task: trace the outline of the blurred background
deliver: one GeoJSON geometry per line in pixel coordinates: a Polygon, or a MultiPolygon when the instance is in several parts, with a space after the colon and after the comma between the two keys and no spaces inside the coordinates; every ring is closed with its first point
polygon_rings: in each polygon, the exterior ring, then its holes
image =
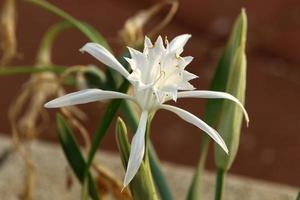
{"type": "MultiPolygon", "coordinates": [[[[241,137],[240,148],[235,162],[230,172],[249,177],[282,183],[295,186],[300,186],[300,47],[300,0],[233,0],[229,1],[209,0],[186,0],[181,2],[177,13],[173,21],[161,32],[162,37],[166,35],[170,39],[179,34],[186,33],[191,33],[193,37],[187,44],[184,54],[195,57],[194,61],[189,65],[188,70],[200,76],[192,82],[198,89],[208,89],[217,62],[227,39],[231,27],[242,7],[246,8],[249,22],[248,40],[247,44],[248,64],[246,107],[250,116],[250,125],[247,129],[244,124],[241,137]]],[[[142,0],[91,0],[87,1],[81,0],[66,1],[49,0],[78,19],[88,22],[104,35],[117,54],[121,51],[123,45],[118,36],[118,32],[122,27],[127,18],[132,16],[139,10],[147,8],[158,1],[142,0]]],[[[169,112],[160,111],[154,120],[151,138],[157,150],[159,157],[163,160],[191,166],[195,166],[198,159],[202,133],[196,128],[184,122],[169,112]]],[[[18,58],[11,64],[18,65],[29,65],[34,64],[35,54],[42,36],[50,25],[61,19],[24,1],[19,1],[17,6],[18,11],[17,22],[18,58]]],[[[92,63],[102,67],[100,63],[90,56],[81,54],[77,50],[88,41],[75,30],[68,30],[57,39],[54,48],[54,63],[66,65],[85,64],[92,63]]],[[[10,129],[7,117],[8,106],[20,91],[24,82],[28,79],[29,75],[19,75],[11,77],[0,77],[0,90],[2,94],[0,100],[0,132],[10,134],[10,129]]],[[[89,120],[86,124],[91,134],[95,130],[106,104],[91,103],[80,107],[88,112],[89,120]]],[[[198,116],[203,116],[205,100],[181,100],[177,103],[198,116]]],[[[55,142],[57,138],[54,117],[46,131],[40,134],[41,138],[55,142]]],[[[103,149],[117,151],[112,125],[110,131],[102,145],[103,149]]],[[[214,160],[211,148],[207,167],[210,171],[214,169],[214,160]]],[[[153,25],[167,13],[162,12],[152,21],[153,25]]],[[[5,2],[1,0],[0,6],[5,2]]]]}

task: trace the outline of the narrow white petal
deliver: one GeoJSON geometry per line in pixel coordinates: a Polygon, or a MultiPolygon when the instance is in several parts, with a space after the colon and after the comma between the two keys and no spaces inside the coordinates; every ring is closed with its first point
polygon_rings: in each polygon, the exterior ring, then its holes
{"type": "Polygon", "coordinates": [[[129,95],[117,92],[111,91],[106,91],[98,89],[87,89],[68,94],[57,98],[51,101],[50,101],[44,105],[47,108],[55,108],[80,104],[82,104],[97,101],[102,101],[112,99],[129,99],[134,101],[133,97],[129,96],[129,95]]]}
{"type": "Polygon", "coordinates": [[[184,60],[187,66],[189,64],[193,61],[194,58],[191,56],[185,56],[187,57],[183,57],[184,60]]]}
{"type": "Polygon", "coordinates": [[[204,90],[199,90],[197,91],[189,91],[179,92],[177,96],[179,98],[196,98],[221,99],[227,99],[232,101],[238,104],[242,110],[244,114],[247,124],[248,126],[249,121],[249,117],[247,112],[243,105],[237,98],[230,94],[225,92],[221,92],[204,90]]]}
{"type": "Polygon", "coordinates": [[[187,81],[183,82],[182,83],[178,85],[178,89],[183,90],[195,90],[196,88],[191,84],[187,81]]]}
{"type": "Polygon", "coordinates": [[[145,148],[145,135],[147,122],[148,116],[148,111],[143,111],[141,115],[140,121],[138,127],[138,128],[132,140],[131,145],[131,149],[129,158],[126,172],[123,184],[124,188],[125,187],[129,184],[136,174],[142,162],[144,156],[145,148]]]}
{"type": "Polygon", "coordinates": [[[192,62],[194,58],[191,56],[188,56],[184,57],[179,57],[181,58],[179,62],[179,66],[184,69],[184,68],[192,62]]]}
{"type": "MultiPolygon", "coordinates": [[[[134,71],[137,69],[136,63],[133,59],[125,57],[123,57],[129,64],[133,72],[134,71]]],[[[127,77],[128,78],[130,75],[127,77]]]]}
{"type": "Polygon", "coordinates": [[[220,145],[223,150],[227,153],[228,153],[228,149],[224,141],[217,131],[215,130],[203,121],[194,115],[180,108],[174,106],[168,105],[161,105],[160,108],[168,110],[174,113],[184,120],[194,125],[208,134],[216,143],[220,145]]]}
{"type": "Polygon", "coordinates": [[[114,56],[106,49],[102,46],[96,43],[87,43],[79,50],[82,52],[87,52],[94,57],[104,64],[112,68],[117,71],[121,74],[126,78],[127,78],[129,74],[128,72],[114,56]]]}
{"type": "Polygon", "coordinates": [[[144,51],[148,48],[152,48],[153,46],[153,45],[150,39],[146,36],[145,35],[144,46],[144,51]]]}
{"type": "Polygon", "coordinates": [[[185,71],[184,70],[183,75],[184,80],[188,81],[198,78],[198,76],[194,74],[187,71],[185,71]]]}
{"type": "Polygon", "coordinates": [[[144,54],[141,52],[137,50],[130,47],[127,47],[130,53],[132,59],[137,60],[144,60],[145,58],[144,54]]]}
{"type": "Polygon", "coordinates": [[[137,50],[130,47],[128,47],[129,53],[130,51],[131,58],[133,61],[134,63],[135,61],[135,66],[140,69],[144,69],[146,67],[145,64],[145,59],[146,59],[145,55],[141,52],[137,50]]]}
{"type": "Polygon", "coordinates": [[[184,47],[188,40],[191,36],[190,34],[184,34],[180,35],[176,37],[170,42],[168,47],[170,52],[176,52],[180,54],[182,52],[183,48],[184,47]]]}
{"type": "Polygon", "coordinates": [[[154,45],[157,49],[157,51],[164,51],[165,49],[163,41],[161,36],[158,36],[157,40],[155,41],[155,45],[154,45]]]}

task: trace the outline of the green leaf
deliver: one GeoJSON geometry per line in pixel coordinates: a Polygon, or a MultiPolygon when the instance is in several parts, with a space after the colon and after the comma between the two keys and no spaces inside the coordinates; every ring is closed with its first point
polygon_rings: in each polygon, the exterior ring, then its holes
{"type": "Polygon", "coordinates": [[[98,68],[94,66],[89,66],[85,68],[84,72],[83,76],[84,75],[86,81],[89,88],[94,88],[107,89],[107,79],[103,71],[98,68]]]}
{"type": "MultiPolygon", "coordinates": [[[[242,10],[234,25],[229,39],[225,49],[217,66],[216,71],[209,90],[228,92],[237,97],[242,102],[244,103],[246,75],[246,62],[245,49],[247,25],[246,11],[242,10]]],[[[219,100],[209,99],[206,104],[204,118],[206,123],[210,124],[213,127],[219,132],[227,145],[229,149],[229,156],[224,153],[221,149],[217,148],[215,155],[217,166],[222,169],[227,169],[231,166],[236,154],[239,140],[240,130],[243,115],[241,110],[234,104],[225,100],[219,100]],[[229,130],[229,127],[233,127],[234,131],[229,130]]],[[[201,146],[201,155],[193,179],[192,183],[189,189],[188,198],[190,200],[197,200],[202,199],[201,190],[203,189],[202,185],[202,181],[209,143],[210,139],[208,135],[203,135],[201,146]]]]}
{"type": "Polygon", "coordinates": [[[220,168],[217,169],[216,179],[216,183],[215,196],[215,200],[222,200],[223,198],[223,196],[224,192],[223,194],[225,184],[224,183],[225,179],[226,171],[220,168]]]}
{"type": "Polygon", "coordinates": [[[300,189],[296,198],[296,200],[300,200],[300,189]]]}
{"type": "MultiPolygon", "coordinates": [[[[246,14],[243,9],[240,15],[235,22],[234,26],[232,31],[228,42],[221,58],[219,62],[211,85],[210,90],[219,91],[227,91],[228,85],[228,81],[230,78],[230,74],[233,67],[237,67],[239,66],[234,66],[236,61],[236,55],[238,50],[242,45],[245,49],[247,22],[246,14]]],[[[226,100],[217,100],[209,99],[207,103],[205,111],[205,118],[206,122],[210,124],[216,128],[218,125],[221,116],[223,103],[226,100]]]]}
{"type": "Polygon", "coordinates": [[[160,167],[160,163],[153,146],[151,142],[149,145],[149,158],[152,175],[158,191],[162,200],[172,200],[173,198],[170,189],[162,172],[160,167]]]}
{"type": "MultiPolygon", "coordinates": [[[[130,186],[130,190],[134,199],[152,200],[156,199],[155,189],[150,171],[151,171],[148,160],[144,160],[141,165],[137,173],[131,182],[129,186],[130,186]]],[[[119,150],[121,155],[121,159],[124,167],[124,169],[126,169],[130,153],[130,145],[128,140],[127,129],[125,124],[123,120],[119,117],[117,120],[116,127],[116,139],[119,150]]]]}
{"type": "MultiPolygon", "coordinates": [[[[76,19],[62,10],[48,2],[44,0],[25,0],[43,8],[64,19],[70,23],[74,26],[87,37],[90,41],[101,44],[103,46],[110,51],[112,50],[102,35],[90,25],[84,22],[82,22],[76,19]]],[[[106,75],[108,78],[108,83],[112,85],[116,85],[118,88],[121,84],[123,79],[119,73],[115,73],[113,69],[109,67],[106,75]]]]}
{"type": "MultiPolygon", "coordinates": [[[[80,150],[80,148],[75,139],[72,132],[64,118],[59,114],[57,114],[57,126],[59,135],[59,139],[63,150],[66,157],[74,173],[80,182],[81,183],[83,183],[84,179],[84,172],[86,164],[83,156],[80,150]]],[[[94,200],[99,200],[99,197],[97,189],[93,179],[91,175],[89,174],[88,173],[88,178],[89,192],[91,196],[94,200]]]]}
{"type": "Polygon", "coordinates": [[[200,150],[201,154],[195,171],[191,184],[188,191],[187,199],[190,200],[200,200],[202,199],[203,179],[204,172],[206,159],[208,151],[209,141],[210,138],[206,135],[203,135],[202,141],[200,146],[200,150]]]}
{"type": "Polygon", "coordinates": [[[28,66],[9,66],[4,68],[0,68],[0,76],[8,76],[22,74],[43,73],[41,72],[51,72],[60,74],[63,73],[66,68],[67,67],[62,66],[52,65],[41,65],[39,66],[34,66],[36,67],[28,66]]]}
{"type": "Polygon", "coordinates": [[[59,16],[64,19],[70,23],[78,29],[88,38],[92,41],[100,44],[106,48],[109,49],[111,49],[105,40],[100,33],[96,31],[93,27],[88,24],[75,19],[75,18],[70,15],[66,13],[62,10],[48,2],[44,0],[25,0],[27,1],[41,7],[42,8],[47,10],[58,16],[59,16]]]}
{"type": "Polygon", "coordinates": [[[67,29],[72,27],[72,26],[69,22],[65,21],[62,22],[58,23],[57,23],[53,25],[49,28],[44,36],[43,36],[40,47],[39,46],[38,52],[36,58],[36,65],[46,65],[51,64],[51,58],[52,48],[54,41],[60,33],[61,33],[67,29]]]}
{"type": "MultiPolygon", "coordinates": [[[[88,156],[87,167],[88,169],[91,164],[97,150],[102,140],[106,134],[109,127],[120,105],[122,101],[122,99],[114,99],[116,100],[112,100],[108,106],[102,118],[93,138],[91,148],[88,156]]],[[[121,86],[118,91],[125,94],[129,86],[129,84],[127,80],[124,80],[121,86]]]]}
{"type": "MultiPolygon", "coordinates": [[[[236,97],[244,104],[245,100],[246,86],[246,55],[245,51],[246,43],[247,21],[246,15],[244,10],[242,10],[241,14],[235,23],[231,39],[228,46],[226,47],[224,60],[228,62],[222,64],[228,66],[228,72],[225,91],[231,94],[236,97]]],[[[217,167],[222,169],[226,171],[230,168],[234,160],[238,150],[241,128],[242,123],[243,119],[243,112],[237,105],[227,101],[223,101],[216,128],[221,135],[225,142],[229,150],[228,156],[219,146],[215,145],[215,160],[217,167]]]]}
{"type": "Polygon", "coordinates": [[[128,140],[128,138],[127,129],[125,124],[123,120],[119,117],[117,119],[115,133],[117,143],[120,154],[121,160],[124,167],[125,168],[126,168],[130,153],[130,144],[128,140]]]}

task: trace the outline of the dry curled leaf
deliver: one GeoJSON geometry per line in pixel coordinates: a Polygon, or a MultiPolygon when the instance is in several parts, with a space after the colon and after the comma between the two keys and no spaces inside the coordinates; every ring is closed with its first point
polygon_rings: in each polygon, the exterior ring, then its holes
{"type": "Polygon", "coordinates": [[[94,163],[93,168],[97,174],[96,178],[96,182],[102,196],[106,199],[131,200],[132,198],[128,188],[123,188],[123,186],[121,182],[108,170],[104,167],[101,165],[95,164],[94,163]]]}
{"type": "Polygon", "coordinates": [[[1,40],[0,47],[2,51],[2,56],[0,60],[0,66],[4,66],[6,65],[16,56],[17,52],[16,28],[16,4],[15,0],[6,0],[2,7],[0,19],[0,34],[1,40]]]}
{"type": "Polygon", "coordinates": [[[144,35],[148,35],[150,37],[154,36],[161,30],[169,23],[176,13],[178,8],[178,1],[172,0],[166,0],[153,5],[153,6],[147,9],[139,11],[137,14],[127,19],[122,30],[118,33],[126,45],[133,47],[135,47],[139,45],[143,42],[144,38],[144,35]],[[143,30],[146,24],[156,15],[167,5],[171,5],[171,7],[169,11],[166,15],[164,19],[160,21],[161,22],[154,27],[146,34],[144,34],[143,30]]]}

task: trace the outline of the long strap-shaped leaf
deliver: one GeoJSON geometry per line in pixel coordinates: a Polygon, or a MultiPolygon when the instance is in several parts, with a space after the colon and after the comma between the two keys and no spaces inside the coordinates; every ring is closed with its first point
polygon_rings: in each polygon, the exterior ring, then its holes
{"type": "MultiPolygon", "coordinates": [[[[73,136],[74,135],[64,119],[60,114],[57,114],[57,126],[59,135],[59,139],[62,146],[62,148],[67,159],[70,165],[76,176],[81,183],[83,183],[84,179],[84,172],[86,164],[84,159],[79,148],[79,146],[73,136]]],[[[94,200],[98,200],[99,198],[98,192],[95,184],[93,178],[92,179],[90,172],[88,175],[88,184],[89,188],[88,189],[91,196],[94,200]]]]}
{"type": "Polygon", "coordinates": [[[60,74],[60,73],[64,72],[64,71],[66,67],[53,65],[45,66],[46,65],[41,65],[39,66],[34,66],[36,67],[28,66],[17,66],[2,68],[0,70],[0,76],[10,76],[20,74],[29,74],[47,72],[51,72],[60,74]]]}
{"type": "MultiPolygon", "coordinates": [[[[233,81],[228,79],[234,79],[231,71],[238,67],[239,64],[243,72],[243,78],[245,78],[245,66],[241,63],[236,62],[236,56],[239,52],[244,51],[245,44],[246,30],[246,24],[247,20],[245,11],[243,9],[241,13],[235,23],[229,40],[222,56],[218,64],[210,89],[216,91],[222,91],[231,93],[239,98],[243,102],[244,98],[240,97],[244,95],[244,91],[238,95],[233,92],[228,90],[228,84],[233,81]]],[[[210,140],[208,136],[204,135],[201,145],[201,156],[198,163],[197,168],[194,175],[192,183],[190,187],[187,199],[190,200],[198,200],[202,199],[201,193],[203,188],[202,185],[202,181],[209,142],[210,140]]],[[[207,101],[205,109],[205,115],[204,117],[206,122],[211,125],[215,128],[222,134],[224,130],[219,130],[219,123],[225,119],[221,118],[224,112],[230,114],[230,110],[228,110],[229,106],[235,108],[235,105],[228,105],[224,106],[225,100],[215,100],[211,99],[207,101]]],[[[230,141],[229,147],[229,151],[230,156],[228,157],[223,154],[224,156],[222,159],[227,166],[226,169],[230,164],[228,161],[232,162],[234,158],[236,152],[232,152],[233,148],[231,148],[232,143],[230,141]]],[[[243,91],[244,89],[244,85],[241,87],[240,83],[236,82],[236,88],[240,87],[243,91]]],[[[227,116],[228,120],[234,120],[232,116],[227,116]]],[[[241,128],[240,127],[237,122],[237,129],[241,128]]],[[[226,173],[217,173],[223,175],[226,173]]],[[[217,170],[220,172],[225,170],[217,170]]],[[[242,119],[237,119],[238,122],[242,119]]],[[[226,144],[229,142],[225,140],[226,144]]],[[[235,71],[239,70],[239,69],[235,69],[235,71]]],[[[217,180],[221,180],[220,178],[217,180]]]]}
{"type": "Polygon", "coordinates": [[[109,46],[101,34],[94,29],[93,27],[88,24],[77,20],[73,17],[50,3],[44,0],[25,0],[39,6],[57,15],[71,23],[71,24],[77,28],[88,38],[92,41],[100,44],[106,48],[109,49],[111,48],[109,46]]]}

